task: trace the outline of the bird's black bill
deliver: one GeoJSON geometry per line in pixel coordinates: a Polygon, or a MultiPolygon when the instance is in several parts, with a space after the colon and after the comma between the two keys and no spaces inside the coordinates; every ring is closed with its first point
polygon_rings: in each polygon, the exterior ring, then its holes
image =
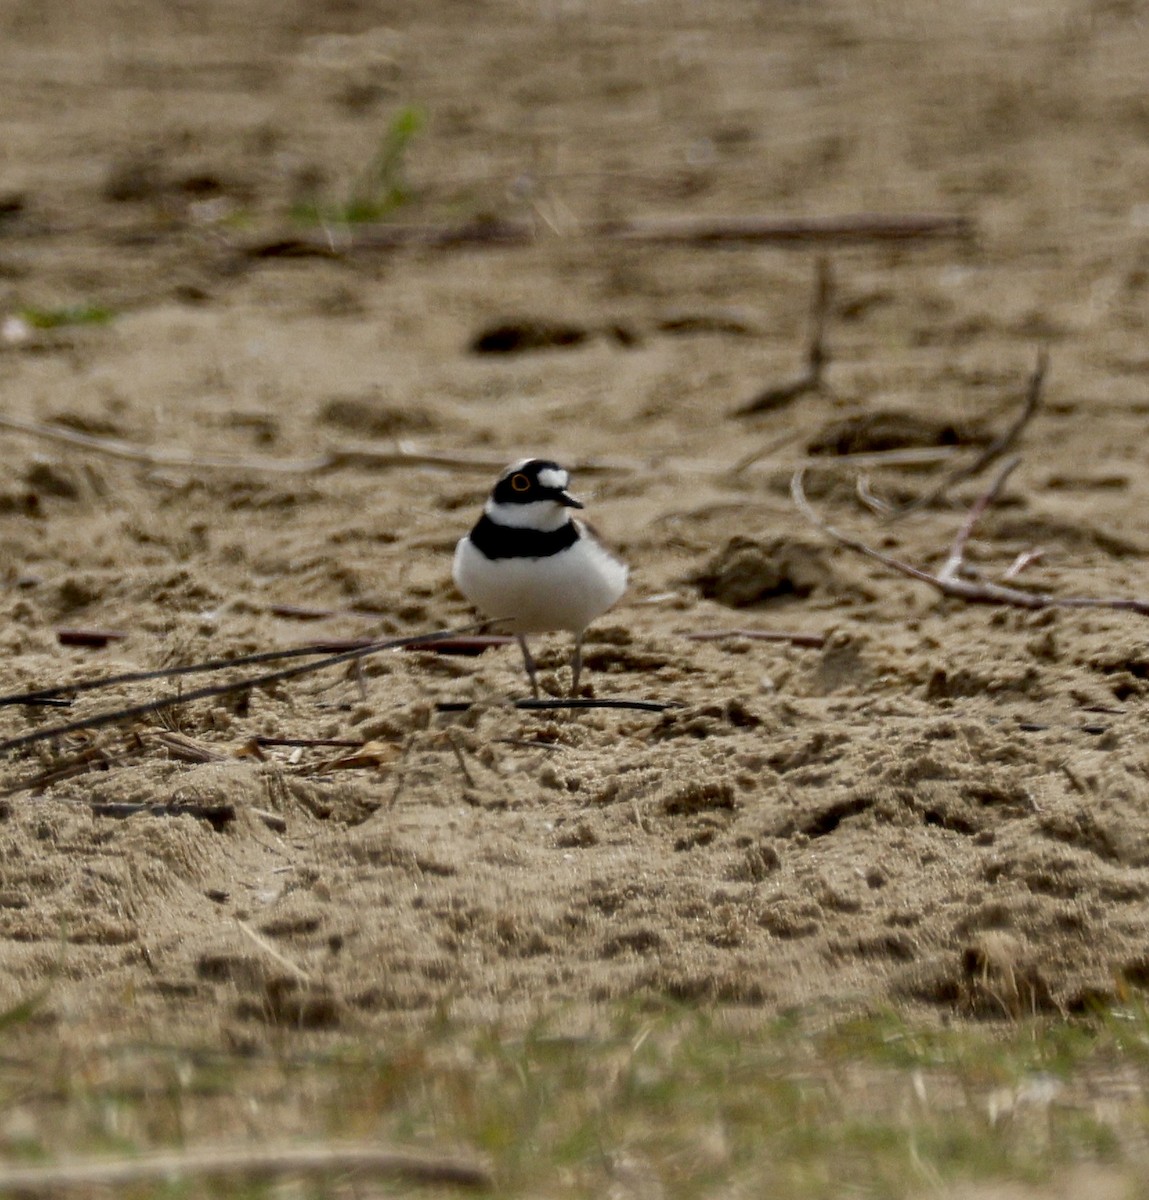
{"type": "Polygon", "coordinates": [[[561,504],[565,506],[578,509],[582,509],[585,507],[583,503],[564,490],[556,493],[554,498],[561,504]]]}

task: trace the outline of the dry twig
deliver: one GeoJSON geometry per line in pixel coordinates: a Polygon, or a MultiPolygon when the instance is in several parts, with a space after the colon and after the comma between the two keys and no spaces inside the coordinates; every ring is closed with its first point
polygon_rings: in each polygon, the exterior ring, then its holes
{"type": "MultiPolygon", "coordinates": [[[[372,470],[430,467],[487,474],[501,470],[506,464],[505,458],[450,452],[419,451],[401,443],[351,443],[331,448],[321,455],[304,459],[277,459],[264,456],[240,457],[195,455],[183,450],[150,447],[114,438],[89,434],[59,426],[0,414],[0,428],[45,440],[53,441],[110,457],[153,467],[193,470],[244,470],[282,474],[315,474],[342,468],[356,468],[372,470]]],[[[635,468],[634,462],[575,461],[570,468],[584,474],[635,468]]]]}
{"type": "MultiPolygon", "coordinates": [[[[807,353],[807,366],[803,375],[787,383],[770,387],[734,410],[733,416],[746,416],[783,408],[802,395],[822,390],[824,370],[829,361],[825,340],[826,325],[833,294],[833,275],[829,260],[823,258],[818,260],[814,297],[811,308],[811,335],[807,353]]],[[[744,458],[735,469],[742,469],[749,463],[744,458]]]]}
{"type": "MultiPolygon", "coordinates": [[[[449,452],[422,452],[405,445],[365,443],[337,446],[312,459],[289,459],[198,456],[182,450],[158,449],[117,439],[85,434],[53,425],[0,415],[0,427],[35,437],[62,442],[87,451],[154,467],[204,470],[265,471],[278,474],[306,475],[344,468],[375,470],[407,468],[434,468],[488,475],[504,468],[506,459],[449,452]]],[[[837,456],[833,459],[804,457],[766,464],[773,469],[791,470],[807,465],[850,467],[919,466],[947,460],[960,451],[955,447],[916,447],[837,456]]],[[[636,459],[612,458],[568,461],[569,469],[582,475],[654,470],[726,475],[732,470],[729,461],[666,458],[655,463],[636,459]]],[[[278,615],[303,619],[322,617],[324,611],[280,604],[271,610],[278,615]]],[[[784,445],[785,441],[753,451],[735,467],[740,473],[784,445]]]]}
{"type": "MultiPolygon", "coordinates": [[[[950,239],[967,240],[975,233],[969,218],[945,214],[910,214],[902,216],[863,213],[837,217],[813,217],[651,218],[601,222],[580,228],[571,226],[568,235],[638,244],[673,245],[700,248],[715,246],[904,243],[950,239]]],[[[389,252],[404,249],[506,248],[531,245],[540,239],[537,221],[498,219],[465,222],[457,225],[421,225],[367,224],[352,229],[264,234],[240,242],[237,249],[251,257],[310,255],[337,257],[350,253],[389,252]]]]}
{"type": "Polygon", "coordinates": [[[127,672],[85,681],[0,696],[0,706],[25,705],[52,703],[62,694],[76,695],[87,692],[107,689],[115,686],[202,673],[210,673],[230,668],[253,665],[300,657],[316,657],[353,650],[364,650],[380,643],[367,639],[343,643],[319,642],[284,650],[266,651],[230,658],[205,660],[197,663],[143,671],[127,672]]]}
{"type": "Polygon", "coordinates": [[[198,457],[179,450],[156,449],[109,437],[93,435],[62,427],[0,414],[0,428],[72,446],[122,460],[145,464],[153,467],[203,469],[247,469],[280,473],[308,473],[325,469],[328,464],[327,456],[305,460],[282,460],[258,456],[243,460],[224,457],[198,457]]]}
{"type": "MultiPolygon", "coordinates": [[[[321,658],[311,662],[226,683],[199,688],[189,692],[163,696],[149,701],[66,723],[41,729],[0,742],[0,754],[36,743],[79,731],[97,728],[172,708],[194,701],[247,691],[355,660],[380,652],[467,633],[478,625],[472,625],[462,628],[375,642],[321,658]]],[[[273,652],[266,657],[291,657],[291,652],[273,652]]],[[[243,659],[231,660],[231,664],[242,661],[257,661],[260,656],[247,656],[243,659]]],[[[202,664],[195,668],[185,668],[204,670],[206,665],[202,664]]],[[[98,686],[100,681],[93,681],[92,686],[98,686]]],[[[310,647],[306,653],[315,653],[310,647]]],[[[229,665],[225,659],[221,665],[229,665]]]]}
{"type": "Polygon", "coordinates": [[[971,461],[952,470],[935,486],[903,506],[888,510],[888,519],[895,520],[928,506],[940,499],[956,484],[976,477],[992,463],[1013,449],[1025,428],[1037,412],[1041,402],[1044,382],[1048,366],[1048,354],[1043,350],[1039,352],[1035,367],[1030,376],[1022,409],[1012,423],[996,437],[971,461]]]}
{"type": "Polygon", "coordinates": [[[786,643],[805,648],[822,648],[827,640],[824,635],[811,633],[740,628],[724,630],[707,630],[689,631],[681,635],[688,640],[705,642],[739,638],[750,640],[786,643]]]}
{"type": "Polygon", "coordinates": [[[1052,608],[1085,608],[1127,611],[1149,616],[1149,601],[1120,597],[1066,597],[1027,591],[986,580],[970,580],[963,575],[965,549],[977,521],[998,495],[1007,478],[1021,461],[1014,456],[1003,464],[988,487],[970,509],[950,548],[946,561],[940,571],[932,573],[876,549],[859,539],[836,528],[819,515],[810,504],[804,490],[804,470],[796,471],[791,480],[791,496],[800,513],[812,524],[840,544],[878,562],[894,571],[933,587],[943,595],[968,602],[1010,606],[1033,610],[1052,608]]]}
{"type": "MultiPolygon", "coordinates": [[[[532,699],[513,700],[510,707],[525,711],[609,709],[654,712],[662,712],[679,706],[674,703],[620,699],[586,699],[582,698],[560,699],[532,699]]],[[[436,711],[444,713],[468,712],[473,706],[472,702],[460,701],[449,701],[436,703],[436,711]]],[[[5,748],[0,742],[0,751],[5,748]]]]}

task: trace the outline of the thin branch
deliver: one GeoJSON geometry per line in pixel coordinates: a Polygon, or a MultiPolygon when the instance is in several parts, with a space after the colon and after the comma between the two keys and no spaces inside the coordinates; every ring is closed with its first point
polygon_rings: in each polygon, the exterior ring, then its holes
{"type": "Polygon", "coordinates": [[[303,748],[326,748],[330,747],[356,749],[360,748],[366,744],[365,739],[331,738],[299,738],[258,735],[252,740],[256,746],[269,748],[276,747],[303,748]]]}
{"type": "Polygon", "coordinates": [[[877,495],[873,490],[868,475],[860,474],[857,478],[855,484],[855,491],[858,498],[865,506],[878,515],[888,518],[895,510],[894,506],[877,495]]]}
{"type": "Polygon", "coordinates": [[[198,457],[179,450],[156,449],[117,439],[83,433],[78,431],[6,415],[0,415],[0,428],[73,446],[114,458],[159,467],[201,469],[247,469],[280,473],[311,473],[327,469],[329,456],[303,460],[283,460],[258,456],[248,459],[237,459],[225,457],[198,457]]]}
{"type": "MultiPolygon", "coordinates": [[[[210,456],[200,457],[182,450],[157,449],[126,441],[85,434],[57,426],[0,415],[0,428],[65,444],[87,451],[150,466],[197,470],[266,471],[278,474],[316,474],[341,468],[373,470],[409,468],[434,468],[488,475],[505,467],[505,458],[445,452],[420,452],[403,445],[360,443],[333,447],[323,455],[308,459],[239,458],[210,456]]],[[[768,464],[771,468],[791,470],[804,465],[870,466],[925,465],[946,460],[960,452],[957,447],[915,447],[894,450],[835,456],[833,462],[819,456],[768,464]]],[[[637,459],[613,458],[607,459],[567,460],[568,469],[585,476],[656,469],[727,475],[731,470],[731,463],[698,459],[666,459],[653,463],[637,459]]],[[[736,468],[741,472],[778,447],[768,447],[746,457],[736,468]]],[[[307,611],[281,606],[283,615],[308,615],[307,611]]]]}
{"type": "MultiPolygon", "coordinates": [[[[798,470],[791,479],[791,495],[796,508],[810,523],[840,544],[878,562],[894,571],[932,587],[945,596],[975,603],[1010,606],[1033,610],[1052,608],[1079,609],[1083,608],[1128,611],[1149,617],[1149,602],[1132,598],[1061,597],[1048,593],[1033,593],[989,581],[973,581],[960,576],[962,561],[952,550],[941,572],[931,573],[873,548],[861,540],[838,529],[822,518],[809,503],[804,490],[804,471],[798,470]]],[[[963,552],[973,521],[980,517],[1016,464],[1011,460],[1000,470],[986,493],[976,502],[953,545],[963,552]]]]}
{"type": "Polygon", "coordinates": [[[734,463],[730,470],[730,475],[735,478],[764,458],[771,456],[795,441],[799,435],[794,431],[789,431],[750,451],[734,463]]]}
{"type": "Polygon", "coordinates": [[[833,272],[828,258],[818,259],[813,302],[811,306],[811,334],[807,352],[807,363],[805,373],[795,380],[767,388],[752,399],[732,411],[732,415],[741,417],[783,408],[802,395],[822,389],[824,368],[830,363],[825,341],[827,319],[833,296],[833,272]]]}
{"type": "MultiPolygon", "coordinates": [[[[511,635],[486,634],[479,634],[466,637],[446,639],[426,647],[429,651],[440,654],[464,656],[476,656],[484,653],[487,649],[501,647],[513,644],[515,640],[511,635]]],[[[411,650],[416,651],[424,648],[416,646],[411,650]]]]}
{"type": "MultiPolygon", "coordinates": [[[[514,709],[530,711],[607,709],[660,712],[679,707],[676,703],[618,699],[580,699],[521,699],[511,702],[514,709]]],[[[466,712],[473,708],[474,704],[462,701],[456,702],[448,701],[436,703],[436,711],[443,713],[455,713],[466,712]]],[[[4,748],[0,743],[0,751],[4,748]]]]}
{"type": "Polygon", "coordinates": [[[936,585],[936,578],[929,573],[872,548],[860,540],[837,529],[818,515],[809,503],[804,490],[805,469],[801,468],[793,474],[791,481],[791,497],[799,512],[811,523],[839,543],[894,570],[923,582],[936,585]]]}
{"type": "MultiPolygon", "coordinates": [[[[403,468],[428,467],[455,471],[472,471],[483,475],[500,471],[507,465],[504,457],[450,452],[417,451],[401,444],[397,447],[366,442],[333,447],[326,453],[322,470],[354,468],[372,470],[403,468]]],[[[580,460],[576,458],[565,463],[569,470],[583,475],[607,473],[638,469],[640,465],[636,460],[580,460]]]]}
{"type": "Polygon", "coordinates": [[[960,453],[960,448],[952,446],[928,446],[924,447],[905,447],[881,451],[862,451],[844,454],[826,455],[808,455],[784,464],[768,464],[776,468],[793,470],[814,467],[827,469],[855,467],[859,468],[900,466],[917,467],[946,461],[960,453]]]}
{"type": "Polygon", "coordinates": [[[783,643],[809,648],[822,648],[826,641],[825,635],[799,632],[736,628],[727,630],[713,630],[689,631],[682,634],[687,640],[704,642],[725,640],[731,638],[783,643]]]}
{"type": "Polygon", "coordinates": [[[1044,557],[1045,552],[1040,546],[1019,552],[1002,576],[1002,580],[1010,580],[1017,577],[1031,565],[1044,557]]]}
{"type": "MultiPolygon", "coordinates": [[[[315,474],[343,468],[380,469],[430,467],[487,474],[506,466],[505,458],[448,452],[418,451],[402,444],[352,443],[333,447],[317,457],[302,459],[280,459],[265,457],[198,456],[184,450],[155,448],[119,439],[89,434],[58,426],[0,414],[0,428],[45,440],[61,443],[116,459],[162,468],[255,471],[283,474],[315,474]]],[[[570,468],[584,474],[636,469],[635,462],[579,461],[570,463],[570,468]]]]}
{"type": "Polygon", "coordinates": [[[462,628],[376,642],[322,658],[315,661],[227,683],[199,688],[187,693],[167,695],[146,702],[62,724],[44,728],[0,742],[0,753],[5,753],[39,742],[80,731],[102,727],[195,701],[251,690],[358,659],[376,653],[463,634],[477,625],[462,628]]]}
{"type": "Polygon", "coordinates": [[[218,671],[226,669],[300,657],[313,657],[355,649],[363,649],[379,643],[369,640],[361,640],[351,644],[331,647],[329,643],[316,643],[284,650],[266,651],[230,658],[205,660],[199,663],[143,671],[127,672],[101,678],[0,696],[0,706],[40,704],[51,701],[63,694],[75,695],[126,684],[218,671]]]}
{"type": "Polygon", "coordinates": [[[1048,367],[1048,353],[1041,349],[1034,369],[1029,378],[1023,406],[1014,421],[985,447],[971,462],[960,466],[948,474],[935,486],[908,503],[891,511],[888,519],[895,520],[928,506],[940,499],[955,485],[979,475],[988,466],[1015,446],[1025,428],[1037,413],[1042,399],[1044,382],[1048,367]]]}
{"type": "MultiPolygon", "coordinates": [[[[946,214],[909,214],[901,216],[864,213],[833,217],[644,218],[571,227],[566,236],[639,244],[676,245],[697,248],[739,245],[842,245],[895,242],[904,243],[950,239],[967,240],[976,232],[970,218],[946,214]]],[[[405,249],[512,248],[532,245],[541,239],[537,221],[497,219],[435,225],[366,224],[339,230],[261,234],[235,243],[240,252],[252,257],[312,255],[336,258],[350,253],[389,252],[405,249]]]]}
{"type": "Polygon", "coordinates": [[[488,1169],[477,1163],[456,1159],[413,1155],[384,1150],[375,1145],[337,1145],[258,1147],[210,1147],[203,1149],[158,1152],[123,1158],[86,1159],[56,1164],[0,1169],[0,1194],[16,1197],[50,1197],[65,1189],[124,1188],[191,1177],[240,1178],[251,1181],[275,1182],[290,1176],[317,1176],[353,1172],[374,1176],[390,1177],[417,1184],[447,1184],[478,1190],[489,1190],[495,1181],[488,1169]]]}
{"type": "Polygon", "coordinates": [[[949,582],[960,578],[968,542],[976,525],[990,505],[996,500],[1009,477],[1021,462],[1020,456],[1014,455],[1004,462],[995,475],[988,487],[968,510],[966,517],[954,538],[947,558],[937,575],[939,579],[949,582]]]}
{"type": "Polygon", "coordinates": [[[755,217],[709,218],[701,217],[637,219],[618,223],[602,223],[593,229],[593,235],[628,242],[697,246],[741,244],[854,244],[874,242],[902,242],[947,239],[966,240],[974,234],[974,223],[968,218],[951,215],[917,214],[902,216],[864,213],[833,217],[801,217],[787,218],[755,217]]]}

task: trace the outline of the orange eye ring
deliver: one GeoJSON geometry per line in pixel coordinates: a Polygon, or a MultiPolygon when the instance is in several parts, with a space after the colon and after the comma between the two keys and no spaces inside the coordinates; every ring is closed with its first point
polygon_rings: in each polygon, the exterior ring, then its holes
{"type": "Polygon", "coordinates": [[[510,480],[510,484],[513,490],[517,492],[525,492],[530,490],[531,486],[531,481],[525,474],[519,473],[512,476],[510,480]]]}

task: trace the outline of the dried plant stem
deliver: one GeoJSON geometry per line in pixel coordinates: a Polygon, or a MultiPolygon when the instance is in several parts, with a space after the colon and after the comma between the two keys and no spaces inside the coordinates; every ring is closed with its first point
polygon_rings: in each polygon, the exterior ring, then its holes
{"type": "Polygon", "coordinates": [[[15,1197],[48,1197],[71,1189],[124,1188],[191,1177],[240,1178],[251,1181],[280,1181],[286,1177],[355,1173],[400,1179],[408,1183],[453,1185],[483,1191],[494,1185],[490,1172],[479,1164],[451,1158],[437,1158],[392,1152],[373,1145],[333,1145],[266,1147],[210,1147],[203,1149],[158,1152],[125,1158],[103,1158],[28,1167],[5,1167],[0,1170],[0,1194],[15,1197]]]}

